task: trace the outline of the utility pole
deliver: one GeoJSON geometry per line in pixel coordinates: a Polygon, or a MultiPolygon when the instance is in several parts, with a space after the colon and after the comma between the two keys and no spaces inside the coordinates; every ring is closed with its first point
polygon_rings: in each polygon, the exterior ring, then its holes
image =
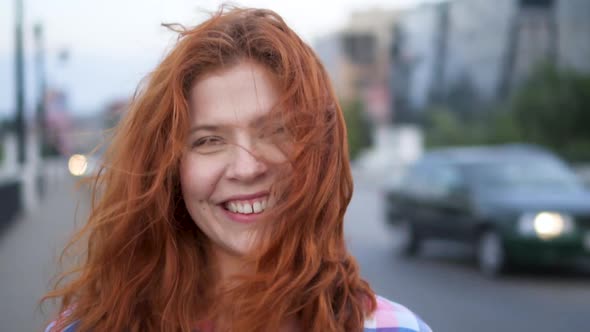
{"type": "Polygon", "coordinates": [[[45,51],[43,35],[43,27],[41,23],[37,23],[34,28],[36,56],[35,60],[36,64],[36,70],[38,87],[39,91],[38,96],[36,113],[38,134],[39,139],[40,155],[42,159],[45,153],[46,127],[46,96],[47,90],[45,64],[45,51]]]}
{"type": "Polygon", "coordinates": [[[22,0],[15,0],[15,10],[16,14],[15,21],[15,80],[16,102],[16,110],[15,125],[17,137],[17,159],[19,164],[23,166],[26,160],[26,155],[25,151],[26,143],[25,103],[24,96],[25,92],[24,79],[24,62],[23,39],[23,5],[22,0]]]}

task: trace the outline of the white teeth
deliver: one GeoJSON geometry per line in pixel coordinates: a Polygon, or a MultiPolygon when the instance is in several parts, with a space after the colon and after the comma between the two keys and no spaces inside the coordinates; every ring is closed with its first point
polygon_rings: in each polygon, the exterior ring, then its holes
{"type": "Polygon", "coordinates": [[[225,203],[225,208],[230,211],[236,213],[246,214],[259,213],[265,210],[268,204],[266,199],[260,201],[256,201],[252,203],[248,202],[240,202],[234,201],[225,203]]]}
{"type": "Polygon", "coordinates": [[[262,206],[260,202],[254,202],[253,207],[253,209],[254,213],[258,213],[262,211],[262,206]]]}

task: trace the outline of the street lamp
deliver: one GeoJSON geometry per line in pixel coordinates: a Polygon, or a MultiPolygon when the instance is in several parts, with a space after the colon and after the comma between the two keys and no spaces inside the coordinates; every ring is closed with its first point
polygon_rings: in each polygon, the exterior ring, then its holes
{"type": "Polygon", "coordinates": [[[36,54],[35,63],[36,61],[36,70],[38,87],[39,91],[38,96],[36,113],[37,117],[37,124],[41,159],[45,155],[46,135],[46,97],[47,89],[45,65],[45,52],[43,36],[43,27],[41,23],[37,23],[34,27],[34,31],[36,54]]]}
{"type": "Polygon", "coordinates": [[[24,82],[24,69],[23,34],[23,5],[22,0],[16,0],[15,3],[15,80],[16,102],[16,110],[15,123],[17,138],[17,161],[23,166],[26,160],[25,147],[26,142],[25,131],[26,129],[24,111],[24,95],[25,91],[24,82]]]}

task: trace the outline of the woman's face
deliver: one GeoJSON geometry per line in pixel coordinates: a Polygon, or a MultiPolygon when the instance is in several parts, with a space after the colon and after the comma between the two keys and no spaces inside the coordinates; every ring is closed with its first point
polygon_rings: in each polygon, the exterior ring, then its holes
{"type": "Polygon", "coordinates": [[[195,83],[190,91],[189,106],[191,114],[190,132],[186,143],[188,148],[181,161],[180,168],[180,177],[183,197],[189,213],[196,224],[212,241],[217,254],[239,256],[251,249],[256,237],[255,226],[273,201],[270,195],[271,185],[276,182],[281,165],[286,165],[287,157],[277,143],[284,139],[284,130],[281,124],[272,121],[269,116],[278,99],[278,91],[273,79],[265,68],[252,62],[242,61],[232,67],[206,75],[195,83]]]}

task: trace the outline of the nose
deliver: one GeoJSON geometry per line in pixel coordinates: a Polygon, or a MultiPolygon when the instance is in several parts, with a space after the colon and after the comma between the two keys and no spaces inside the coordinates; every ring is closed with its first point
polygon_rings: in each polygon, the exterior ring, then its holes
{"type": "Polygon", "coordinates": [[[268,166],[260,156],[253,149],[244,147],[239,145],[235,145],[232,161],[230,163],[227,169],[227,174],[228,178],[243,181],[249,181],[257,179],[267,172],[268,166]]]}

